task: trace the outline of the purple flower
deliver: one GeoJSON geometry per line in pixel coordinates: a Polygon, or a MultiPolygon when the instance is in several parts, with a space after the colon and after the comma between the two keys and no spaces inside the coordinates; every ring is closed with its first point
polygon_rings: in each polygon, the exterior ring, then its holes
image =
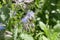
{"type": "Polygon", "coordinates": [[[29,10],[28,11],[26,16],[30,19],[34,18],[34,12],[29,10]]]}
{"type": "Polygon", "coordinates": [[[0,26],[0,30],[4,30],[5,29],[4,26],[0,26]]]}
{"type": "Polygon", "coordinates": [[[0,30],[5,30],[5,29],[4,25],[0,23],[0,30]]]}
{"type": "Polygon", "coordinates": [[[30,29],[31,27],[34,28],[35,26],[34,23],[31,23],[32,21],[31,20],[33,20],[35,17],[34,16],[35,13],[33,11],[28,10],[26,16],[24,18],[22,18],[22,23],[23,23],[23,29],[25,29],[26,31],[30,31],[30,29]],[[31,23],[31,24],[30,23],[31,23]]]}
{"type": "Polygon", "coordinates": [[[25,18],[22,18],[22,23],[27,23],[28,22],[28,18],[27,17],[23,17],[25,18]]]}

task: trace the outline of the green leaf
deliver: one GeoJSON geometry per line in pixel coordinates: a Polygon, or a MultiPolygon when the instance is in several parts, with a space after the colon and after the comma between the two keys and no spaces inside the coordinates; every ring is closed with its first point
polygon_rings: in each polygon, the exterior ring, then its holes
{"type": "Polygon", "coordinates": [[[60,24],[56,24],[54,27],[54,31],[56,32],[60,32],[60,24]]]}
{"type": "Polygon", "coordinates": [[[38,8],[39,5],[40,0],[39,2],[39,0],[35,0],[35,4],[38,8]]]}
{"type": "Polygon", "coordinates": [[[39,22],[40,27],[43,31],[44,30],[46,26],[43,22],[39,22]]]}
{"type": "Polygon", "coordinates": [[[44,31],[45,35],[50,38],[51,36],[51,35],[50,31],[43,22],[38,23],[40,24],[40,28],[44,31]]]}
{"type": "Polygon", "coordinates": [[[39,40],[48,40],[48,38],[43,35],[42,34],[39,38],[39,40]]]}
{"type": "Polygon", "coordinates": [[[51,40],[57,40],[57,34],[58,33],[54,32],[51,38],[51,40]]]}
{"type": "Polygon", "coordinates": [[[2,5],[0,3],[0,8],[2,8],[2,5]]]}
{"type": "Polygon", "coordinates": [[[34,40],[32,36],[24,33],[23,32],[20,36],[22,39],[27,40],[34,40]]]}
{"type": "Polygon", "coordinates": [[[44,36],[43,35],[43,40],[48,40],[48,38],[47,38],[44,36]]]}

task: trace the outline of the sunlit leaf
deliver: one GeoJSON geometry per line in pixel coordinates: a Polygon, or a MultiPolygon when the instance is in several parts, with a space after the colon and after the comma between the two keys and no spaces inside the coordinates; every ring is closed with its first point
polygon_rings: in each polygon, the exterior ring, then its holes
{"type": "Polygon", "coordinates": [[[32,36],[24,33],[23,32],[20,36],[22,39],[27,40],[34,40],[32,36]]]}
{"type": "Polygon", "coordinates": [[[59,32],[60,32],[60,24],[58,24],[54,26],[54,31],[59,32]]]}

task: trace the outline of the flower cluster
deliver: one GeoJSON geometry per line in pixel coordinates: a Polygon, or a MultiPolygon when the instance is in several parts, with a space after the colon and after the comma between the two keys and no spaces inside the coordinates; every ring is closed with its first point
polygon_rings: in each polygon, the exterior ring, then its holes
{"type": "Polygon", "coordinates": [[[34,19],[35,18],[34,14],[36,14],[32,11],[28,10],[26,15],[23,19],[22,17],[22,22],[25,23],[29,22],[29,21],[34,19]]]}
{"type": "Polygon", "coordinates": [[[23,28],[27,30],[30,30],[28,29],[32,27],[33,29],[34,26],[33,19],[35,19],[34,13],[35,14],[33,11],[28,10],[26,15],[23,19],[22,17],[22,22],[24,25],[23,24],[24,27],[23,28]]]}

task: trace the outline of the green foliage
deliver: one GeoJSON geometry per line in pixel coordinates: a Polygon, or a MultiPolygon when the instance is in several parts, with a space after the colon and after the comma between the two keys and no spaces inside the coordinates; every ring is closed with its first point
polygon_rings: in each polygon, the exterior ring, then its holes
{"type": "Polygon", "coordinates": [[[20,34],[20,37],[25,40],[34,40],[32,36],[25,33],[21,33],[23,34],[20,34]]]}
{"type": "Polygon", "coordinates": [[[27,2],[23,1],[22,2],[18,0],[17,1],[11,0],[0,0],[0,23],[2,23],[6,25],[6,28],[5,33],[2,34],[3,35],[4,34],[5,38],[3,39],[8,40],[60,40],[60,0],[35,0],[31,2],[31,0],[29,1],[27,0],[27,2]],[[22,17],[23,18],[25,18],[26,16],[26,20],[23,20],[24,22],[22,22],[22,17]],[[31,13],[27,11],[30,10],[31,12],[31,13]],[[7,34],[6,31],[9,31],[7,34]],[[24,23],[25,21],[27,23],[24,23]],[[33,15],[34,12],[34,17],[33,15]],[[28,16],[26,15],[29,14],[28,16]],[[30,16],[31,15],[33,16],[30,16]]]}

